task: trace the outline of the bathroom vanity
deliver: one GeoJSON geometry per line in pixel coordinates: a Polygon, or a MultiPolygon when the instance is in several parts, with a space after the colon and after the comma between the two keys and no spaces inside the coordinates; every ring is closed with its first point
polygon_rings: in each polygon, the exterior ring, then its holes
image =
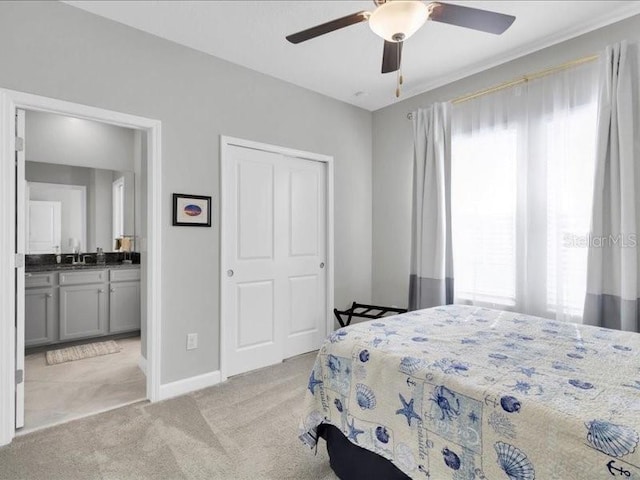
{"type": "Polygon", "coordinates": [[[108,264],[85,266],[44,266],[27,271],[25,279],[25,347],[31,347],[72,341],[140,330],[141,315],[140,306],[140,264],[108,264]]]}

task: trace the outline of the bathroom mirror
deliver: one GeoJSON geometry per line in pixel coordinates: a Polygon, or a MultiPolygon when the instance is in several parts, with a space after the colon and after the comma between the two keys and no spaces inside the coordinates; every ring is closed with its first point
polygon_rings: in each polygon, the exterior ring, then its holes
{"type": "Polygon", "coordinates": [[[135,235],[135,182],[134,173],[129,171],[120,171],[27,161],[25,169],[27,184],[27,254],[56,253],[69,254],[75,251],[86,252],[95,252],[98,247],[107,252],[115,251],[116,238],[135,235]]]}

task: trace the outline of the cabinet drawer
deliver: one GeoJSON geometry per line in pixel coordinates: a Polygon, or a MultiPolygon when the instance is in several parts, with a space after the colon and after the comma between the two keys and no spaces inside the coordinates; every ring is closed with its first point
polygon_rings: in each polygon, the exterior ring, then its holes
{"type": "Polygon", "coordinates": [[[59,280],[59,285],[73,285],[97,283],[105,283],[107,280],[107,270],[88,270],[86,271],[80,271],[60,273],[59,280]]]}
{"type": "Polygon", "coordinates": [[[140,280],[140,269],[138,268],[133,269],[129,268],[124,269],[114,269],[110,270],[110,282],[127,281],[133,281],[140,280]]]}
{"type": "Polygon", "coordinates": [[[55,284],[55,277],[56,273],[52,272],[47,273],[25,273],[25,288],[48,287],[53,287],[55,284]]]}

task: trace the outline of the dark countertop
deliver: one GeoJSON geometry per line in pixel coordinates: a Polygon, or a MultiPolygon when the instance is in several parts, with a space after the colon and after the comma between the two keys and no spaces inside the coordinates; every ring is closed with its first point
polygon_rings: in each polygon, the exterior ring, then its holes
{"type": "Polygon", "coordinates": [[[101,265],[93,264],[82,265],[60,264],[36,265],[29,265],[25,267],[25,273],[33,273],[54,272],[67,271],[90,270],[117,269],[140,269],[140,264],[109,263],[101,265]]]}

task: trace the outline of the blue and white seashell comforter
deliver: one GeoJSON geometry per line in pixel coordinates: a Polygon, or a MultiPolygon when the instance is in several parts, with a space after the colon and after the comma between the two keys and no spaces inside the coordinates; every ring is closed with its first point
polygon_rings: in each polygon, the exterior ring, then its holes
{"type": "Polygon", "coordinates": [[[305,414],[301,424],[300,438],[311,447],[317,443],[317,425],[327,422],[339,428],[352,443],[387,458],[411,478],[437,480],[455,479],[532,480],[640,479],[640,335],[542,319],[520,314],[466,306],[445,306],[353,325],[333,332],[321,348],[308,382],[305,414]]]}

